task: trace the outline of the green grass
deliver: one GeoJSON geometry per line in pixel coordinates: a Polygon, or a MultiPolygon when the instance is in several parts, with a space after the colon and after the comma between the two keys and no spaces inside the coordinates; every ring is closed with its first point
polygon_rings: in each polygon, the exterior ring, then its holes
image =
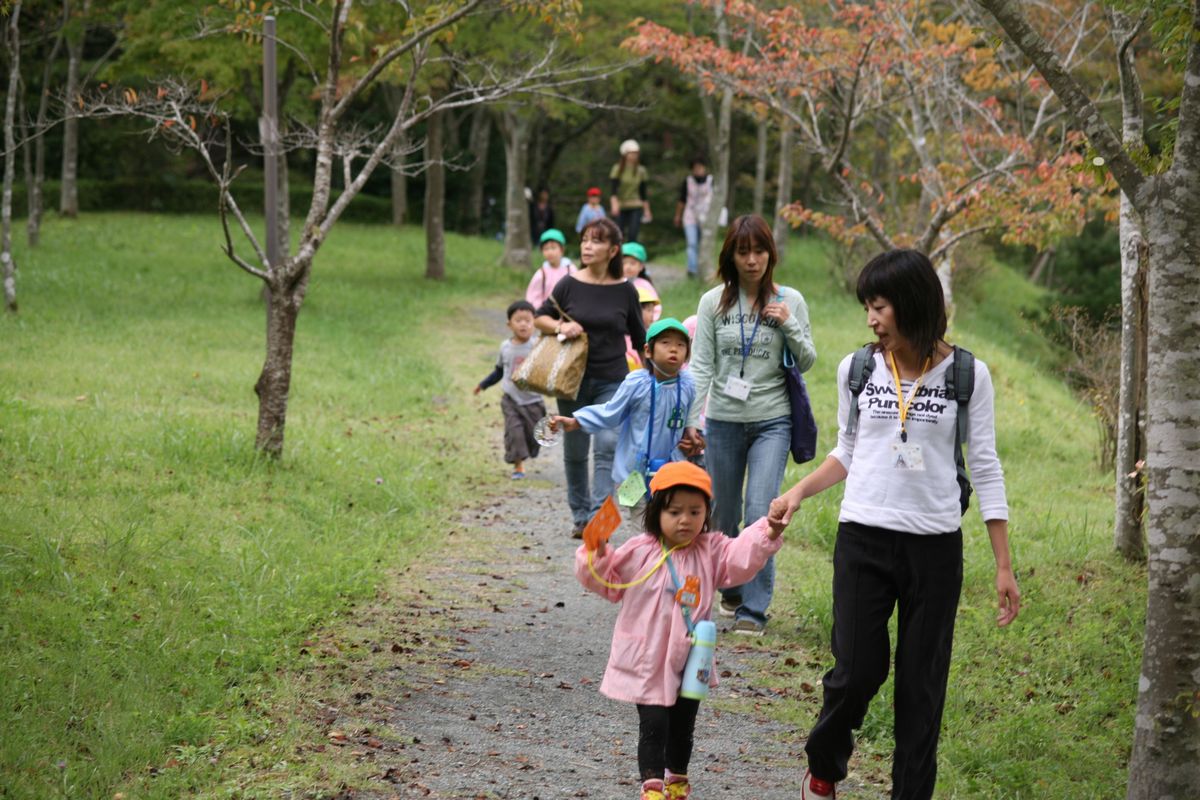
{"type": "MultiPolygon", "coordinates": [[[[527,277],[496,268],[496,243],[449,237],[446,282],[424,282],[421,232],[341,224],[320,254],[299,324],[284,460],[275,464],[254,456],[255,382],[263,354],[263,315],[257,284],[221,257],[216,219],[115,214],[49,222],[39,251],[19,250],[21,314],[0,320],[0,671],[0,796],[12,798],[238,796],[248,784],[271,796],[301,785],[336,785],[336,770],[289,781],[288,770],[336,768],[285,762],[303,691],[292,679],[302,641],[339,624],[354,605],[369,601],[391,572],[419,564],[440,545],[446,514],[503,471],[479,430],[496,415],[467,400],[469,388],[491,368],[503,306],[522,293],[527,277]],[[250,775],[270,774],[267,790],[250,775]]],[[[966,572],[941,749],[940,798],[1099,798],[1120,796],[1131,735],[1145,601],[1145,574],[1110,553],[1111,479],[1095,470],[1095,423],[1055,375],[1055,354],[1023,320],[1039,297],[1018,275],[994,263],[962,294],[952,336],[990,364],[997,386],[998,444],[1008,479],[1013,547],[1025,602],[1020,619],[1005,631],[993,626],[992,559],[976,510],[966,515],[966,572]]],[[[830,559],[840,496],[837,488],[807,504],[780,558],[773,642],[796,657],[763,677],[802,701],[762,706],[805,732],[811,725],[828,652],[830,559]]],[[[840,357],[869,338],[862,311],[842,290],[819,241],[795,238],[778,276],[807,298],[820,357],[808,377],[825,448],[833,442],[835,369],[840,357]]],[[[869,779],[886,774],[891,722],[889,683],[867,717],[854,769],[869,779]]],[[[666,313],[684,318],[694,311],[699,289],[684,283],[664,290],[666,313]]],[[[812,467],[792,465],[788,484],[812,467]]]]}
{"type": "MultiPolygon", "coordinates": [[[[320,253],[298,330],[285,458],[278,465],[254,456],[255,403],[253,385],[262,362],[264,319],[257,284],[221,257],[216,219],[103,214],[72,223],[49,221],[40,250],[19,253],[21,314],[0,320],[0,474],[0,672],[0,780],[2,797],[110,797],[115,787],[132,786],[137,797],[169,797],[220,782],[224,751],[251,747],[266,732],[275,671],[286,669],[296,641],[373,592],[385,571],[414,562],[439,541],[437,520],[494,456],[458,420],[476,414],[463,389],[488,371],[473,353],[444,345],[448,333],[481,327],[468,308],[517,293],[524,279],[493,267],[499,252],[494,243],[451,238],[447,282],[433,286],[422,279],[423,241],[419,230],[343,226],[320,253]]],[[[468,332],[461,341],[478,346],[481,336],[468,332]]]]}

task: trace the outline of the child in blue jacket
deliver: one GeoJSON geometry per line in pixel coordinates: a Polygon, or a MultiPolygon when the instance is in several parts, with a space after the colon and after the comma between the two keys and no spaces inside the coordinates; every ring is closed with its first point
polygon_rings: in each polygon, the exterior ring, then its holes
{"type": "Polygon", "coordinates": [[[605,429],[620,429],[612,470],[614,485],[619,487],[628,480],[631,485],[620,495],[630,498],[640,497],[657,468],[671,461],[681,461],[703,448],[697,443],[683,438],[689,410],[695,398],[695,387],[689,372],[683,367],[690,355],[690,340],[686,328],[675,318],[663,318],[649,327],[644,351],[648,368],[630,372],[609,402],[579,408],[572,417],[552,416],[550,429],[581,430],[591,433],[605,429]]]}

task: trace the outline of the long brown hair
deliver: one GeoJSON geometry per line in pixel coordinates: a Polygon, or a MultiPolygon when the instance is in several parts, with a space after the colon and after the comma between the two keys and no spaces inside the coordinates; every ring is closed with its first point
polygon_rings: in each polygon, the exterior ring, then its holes
{"type": "Polygon", "coordinates": [[[609,218],[605,217],[593,220],[586,225],[580,233],[581,241],[589,237],[589,231],[594,231],[592,236],[616,248],[616,254],[611,258],[607,268],[608,276],[617,280],[624,277],[622,249],[623,237],[621,230],[617,224],[609,218]]]}
{"type": "Polygon", "coordinates": [[[718,313],[722,313],[738,303],[739,278],[734,258],[735,252],[747,250],[755,246],[760,246],[768,252],[768,263],[753,304],[761,311],[774,295],[773,271],[778,259],[778,254],[771,229],[762,217],[756,214],[746,214],[736,218],[730,226],[719,256],[718,275],[724,283],[724,288],[718,308],[718,313]]]}

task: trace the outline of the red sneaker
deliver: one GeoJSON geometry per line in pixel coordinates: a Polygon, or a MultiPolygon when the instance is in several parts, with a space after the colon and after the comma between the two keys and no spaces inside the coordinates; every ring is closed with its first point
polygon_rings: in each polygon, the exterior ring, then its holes
{"type": "Polygon", "coordinates": [[[800,800],[833,800],[836,796],[835,784],[813,776],[807,770],[801,785],[800,800]]]}

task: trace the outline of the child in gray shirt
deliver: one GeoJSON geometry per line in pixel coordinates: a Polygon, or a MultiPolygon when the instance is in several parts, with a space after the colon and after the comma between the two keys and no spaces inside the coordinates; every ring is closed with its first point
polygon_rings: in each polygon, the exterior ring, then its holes
{"type": "Polygon", "coordinates": [[[511,303],[507,310],[508,326],[514,335],[502,342],[495,369],[474,388],[475,394],[499,382],[503,392],[501,402],[504,424],[505,461],[513,465],[512,480],[525,478],[524,461],[538,455],[540,447],[534,436],[534,425],[547,414],[541,395],[519,389],[512,381],[512,376],[532,350],[534,343],[534,307],[524,299],[511,303]]]}

